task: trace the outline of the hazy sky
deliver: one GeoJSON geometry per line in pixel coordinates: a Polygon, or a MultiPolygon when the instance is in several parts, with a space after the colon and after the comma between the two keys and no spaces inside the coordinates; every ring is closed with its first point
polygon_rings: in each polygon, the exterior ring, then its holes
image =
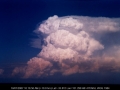
{"type": "Polygon", "coordinates": [[[70,83],[68,82],[75,83],[120,83],[120,55],[119,57],[120,51],[120,39],[119,41],[120,35],[120,1],[118,0],[21,0],[0,0],[0,32],[1,30],[0,37],[0,82],[17,82],[50,83],[70,83]]]}

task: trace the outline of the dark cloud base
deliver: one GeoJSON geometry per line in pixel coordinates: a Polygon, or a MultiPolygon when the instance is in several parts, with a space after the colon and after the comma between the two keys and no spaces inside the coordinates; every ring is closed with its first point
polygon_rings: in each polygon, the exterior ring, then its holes
{"type": "Polygon", "coordinates": [[[44,84],[42,83],[49,84],[47,83],[54,84],[120,84],[120,79],[119,77],[120,73],[112,73],[106,72],[108,73],[88,73],[78,74],[74,74],[67,76],[61,76],[59,73],[52,76],[46,77],[42,77],[34,79],[36,78],[32,78],[27,79],[13,78],[6,78],[8,79],[4,78],[0,78],[0,83],[35,83],[44,84]]]}

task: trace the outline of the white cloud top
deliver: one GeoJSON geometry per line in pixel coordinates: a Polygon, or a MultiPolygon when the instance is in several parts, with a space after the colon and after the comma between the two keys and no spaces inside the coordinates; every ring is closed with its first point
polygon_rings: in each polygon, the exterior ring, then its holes
{"type": "Polygon", "coordinates": [[[102,38],[102,34],[109,32],[119,32],[120,30],[120,18],[113,18],[97,17],[71,16],[59,17],[56,15],[52,16],[54,17],[50,17],[41,24],[36,31],[37,32],[41,32],[44,37],[44,43],[41,47],[41,44],[40,46],[41,38],[36,39],[33,43],[34,44],[33,46],[38,48],[39,47],[42,49],[38,56],[31,59],[27,62],[27,66],[23,67],[16,67],[13,71],[13,75],[20,73],[22,73],[23,77],[26,78],[32,77],[36,76],[39,77],[43,75],[53,75],[54,73],[61,72],[63,76],[64,75],[68,75],[76,73],[94,72],[109,71],[120,71],[120,64],[119,66],[120,61],[119,52],[120,54],[119,46],[113,47],[115,48],[112,47],[106,50],[106,48],[102,42],[101,44],[101,40],[96,39],[96,35],[100,35],[102,38]],[[95,52],[105,51],[101,54],[95,52]],[[40,45],[35,45],[38,44],[40,45]]]}

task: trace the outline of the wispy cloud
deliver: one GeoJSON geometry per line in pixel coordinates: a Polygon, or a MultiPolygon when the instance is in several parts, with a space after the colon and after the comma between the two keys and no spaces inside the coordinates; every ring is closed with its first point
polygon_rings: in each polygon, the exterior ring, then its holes
{"type": "Polygon", "coordinates": [[[0,69],[0,75],[3,74],[4,70],[2,69],[0,69]]]}

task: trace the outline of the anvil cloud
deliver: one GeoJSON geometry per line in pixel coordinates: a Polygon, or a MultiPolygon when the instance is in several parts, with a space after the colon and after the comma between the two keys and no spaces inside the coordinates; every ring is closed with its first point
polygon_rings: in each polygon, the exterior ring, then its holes
{"type": "Polygon", "coordinates": [[[62,75],[68,75],[76,73],[94,72],[111,71],[120,71],[120,64],[119,66],[120,60],[119,54],[120,52],[119,45],[116,45],[112,46],[106,50],[104,45],[101,41],[100,39],[96,39],[96,34],[100,36],[101,38],[104,33],[113,32],[119,32],[120,30],[120,18],[114,18],[98,17],[78,16],[71,16],[59,17],[56,15],[52,16],[54,17],[49,17],[47,20],[43,21],[40,25],[35,31],[38,35],[38,36],[42,35],[43,39],[39,37],[39,38],[33,41],[33,46],[37,48],[41,48],[42,49],[39,54],[35,57],[34,57],[27,62],[27,66],[21,67],[17,67],[14,69],[12,74],[15,75],[21,73],[22,77],[24,78],[35,77],[33,76],[39,77],[43,75],[53,75],[54,73],[61,72],[62,75]],[[96,53],[98,52],[102,52],[102,54],[96,53]],[[44,41],[43,45],[42,42],[42,41],[44,41]]]}

